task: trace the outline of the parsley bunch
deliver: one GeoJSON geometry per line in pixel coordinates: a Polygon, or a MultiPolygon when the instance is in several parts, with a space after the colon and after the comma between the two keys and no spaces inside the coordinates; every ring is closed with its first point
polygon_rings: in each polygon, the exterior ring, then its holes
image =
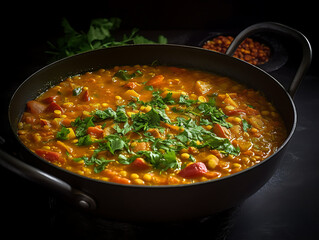
{"type": "Polygon", "coordinates": [[[117,18],[105,18],[93,19],[90,24],[88,32],[80,31],[76,31],[64,17],[61,22],[64,32],[64,36],[58,39],[55,44],[48,42],[51,50],[46,52],[53,55],[55,60],[69,56],[79,53],[92,50],[104,48],[112,46],[117,46],[129,44],[145,44],[156,43],[167,44],[167,39],[163,36],[159,34],[157,43],[137,34],[139,29],[134,28],[129,35],[123,35],[122,40],[116,40],[112,32],[120,28],[121,19],[117,18]]]}

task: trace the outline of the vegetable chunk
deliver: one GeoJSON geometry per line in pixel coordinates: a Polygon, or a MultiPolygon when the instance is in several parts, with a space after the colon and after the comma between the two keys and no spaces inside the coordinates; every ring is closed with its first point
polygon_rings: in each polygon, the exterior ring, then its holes
{"type": "Polygon", "coordinates": [[[201,162],[197,162],[187,166],[186,168],[182,169],[179,173],[179,175],[185,178],[195,178],[203,176],[207,171],[208,171],[205,164],[201,162]]]}
{"type": "Polygon", "coordinates": [[[29,111],[33,114],[39,114],[45,111],[47,107],[43,104],[37,101],[32,100],[27,103],[27,107],[29,111]]]}
{"type": "Polygon", "coordinates": [[[198,80],[197,82],[196,80],[195,86],[195,90],[197,94],[202,95],[208,94],[211,90],[212,90],[213,86],[211,83],[204,81],[202,81],[198,80]]]}
{"type": "Polygon", "coordinates": [[[150,79],[147,83],[147,85],[150,85],[154,87],[158,87],[164,83],[164,76],[162,75],[156,75],[156,76],[150,79]]]}
{"type": "Polygon", "coordinates": [[[61,156],[61,154],[56,152],[50,151],[39,149],[37,149],[36,151],[35,149],[35,153],[41,157],[49,161],[50,162],[55,162],[62,163],[66,162],[64,160],[61,156]]]}

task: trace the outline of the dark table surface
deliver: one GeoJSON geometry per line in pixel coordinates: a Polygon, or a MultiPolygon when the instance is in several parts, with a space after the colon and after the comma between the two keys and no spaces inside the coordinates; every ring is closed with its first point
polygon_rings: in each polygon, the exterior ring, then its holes
{"type": "MultiPolygon", "coordinates": [[[[319,72],[315,65],[310,70],[305,77],[294,99],[298,114],[298,124],[294,135],[290,142],[277,170],[271,179],[257,192],[240,205],[222,213],[191,222],[163,224],[149,224],[127,223],[95,218],[87,215],[67,205],[45,189],[27,181],[0,167],[0,183],[1,195],[0,199],[1,219],[0,231],[2,236],[19,237],[33,237],[37,239],[45,234],[48,238],[55,239],[63,234],[70,236],[81,235],[79,239],[137,239],[150,238],[149,235],[155,233],[158,238],[178,237],[177,239],[200,236],[210,239],[274,239],[318,239],[319,225],[319,195],[318,191],[319,177],[318,139],[319,107],[319,72]]],[[[163,33],[168,37],[170,43],[196,45],[211,31],[168,31],[163,33]]],[[[3,111],[1,135],[7,140],[5,147],[8,152],[14,151],[16,147],[11,145],[10,131],[5,119],[5,109],[15,88],[21,83],[21,79],[17,81],[9,81],[5,93],[1,95],[3,106],[3,111]]],[[[299,60],[288,48],[288,62],[281,68],[271,73],[275,77],[285,86],[289,85],[299,60]]],[[[43,60],[36,58],[22,67],[22,76],[29,74],[46,64],[43,60]]],[[[43,50],[36,47],[32,50],[36,53],[43,50]]],[[[144,34],[153,34],[151,31],[144,34]]]]}

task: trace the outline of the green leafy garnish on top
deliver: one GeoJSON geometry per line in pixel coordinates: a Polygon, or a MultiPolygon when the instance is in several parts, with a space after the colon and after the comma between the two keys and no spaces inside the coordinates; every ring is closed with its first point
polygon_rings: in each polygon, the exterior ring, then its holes
{"type": "MultiPolygon", "coordinates": [[[[104,170],[107,165],[113,161],[117,161],[122,164],[130,164],[136,159],[141,157],[155,169],[159,169],[161,171],[181,169],[182,164],[178,157],[180,150],[192,147],[199,149],[205,148],[218,150],[225,155],[238,155],[241,150],[237,147],[233,146],[227,138],[218,137],[212,130],[207,130],[204,126],[216,124],[229,128],[232,125],[226,121],[227,115],[224,114],[222,110],[217,108],[214,97],[209,98],[209,102],[202,102],[190,99],[187,95],[182,95],[176,99],[172,99],[172,92],[168,91],[163,97],[162,91],[156,90],[150,90],[152,93],[152,99],[146,102],[141,101],[137,98],[133,100],[126,105],[117,106],[116,111],[109,107],[103,110],[98,109],[90,113],[92,115],[82,119],[78,117],[70,124],[74,129],[77,140],[76,146],[88,146],[95,144],[93,155],[90,157],[84,156],[79,158],[75,158],[74,161],[78,161],[83,160],[86,165],[94,165],[94,171],[97,173],[104,170]],[[103,129],[108,121],[108,126],[112,123],[113,132],[105,135],[97,139],[91,136],[88,132],[89,128],[103,125],[103,129]],[[150,148],[135,152],[130,146],[134,142],[148,142],[150,148]],[[170,109],[174,112],[180,112],[179,116],[172,121],[166,112],[171,104],[170,109]],[[140,109],[143,105],[148,111],[141,111],[127,115],[126,111],[132,109],[140,109]],[[101,152],[107,151],[113,156],[112,159],[107,160],[101,152]],[[170,128],[175,129],[175,134],[164,134],[165,137],[159,137],[170,128]],[[134,139],[127,138],[131,134],[136,134],[140,138],[134,139]],[[156,133],[155,137],[151,133],[156,133]]],[[[59,139],[66,140],[70,130],[63,126],[56,136],[59,139]]],[[[243,128],[245,132],[250,127],[248,123],[243,120],[243,128]]],[[[192,162],[196,161],[195,156],[190,156],[188,160],[192,162]]]]}

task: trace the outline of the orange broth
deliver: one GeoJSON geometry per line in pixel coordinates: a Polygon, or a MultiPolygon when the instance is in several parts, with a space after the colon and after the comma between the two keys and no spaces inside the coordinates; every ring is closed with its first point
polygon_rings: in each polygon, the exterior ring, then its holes
{"type": "Polygon", "coordinates": [[[116,183],[144,185],[171,185],[195,183],[223,177],[243,170],[257,164],[275,152],[286,138],[287,134],[283,121],[274,107],[260,92],[250,89],[228,78],[201,71],[167,66],[137,66],[117,66],[111,69],[105,69],[69,77],[62,82],[43,93],[37,99],[27,102],[27,109],[18,125],[18,134],[22,142],[33,152],[51,163],[68,170],[87,177],[116,183]]]}

